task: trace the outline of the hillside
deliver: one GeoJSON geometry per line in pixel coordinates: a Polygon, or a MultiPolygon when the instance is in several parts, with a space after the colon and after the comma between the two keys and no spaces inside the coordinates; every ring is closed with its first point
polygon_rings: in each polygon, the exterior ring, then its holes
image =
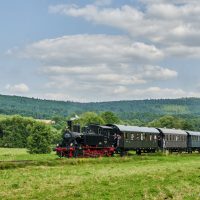
{"type": "Polygon", "coordinates": [[[0,114],[4,114],[8,115],[15,114],[19,114],[25,116],[31,116],[35,118],[48,119],[52,118],[54,116],[68,116],[74,113],[78,114],[89,111],[99,112],[106,111],[110,111],[114,112],[119,115],[120,118],[125,119],[132,119],[134,118],[146,120],[150,120],[154,119],[163,115],[170,115],[183,116],[181,117],[187,116],[187,118],[190,116],[194,116],[196,117],[200,115],[200,99],[198,98],[167,99],[151,100],[142,100],[122,101],[102,102],[90,103],[66,102],[62,101],[44,100],[32,98],[13,96],[0,95],[0,114]]]}

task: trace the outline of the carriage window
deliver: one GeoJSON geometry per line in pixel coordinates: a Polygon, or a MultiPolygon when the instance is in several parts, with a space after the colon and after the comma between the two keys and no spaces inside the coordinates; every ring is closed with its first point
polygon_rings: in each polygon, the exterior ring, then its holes
{"type": "Polygon", "coordinates": [[[150,141],[150,135],[146,133],[146,141],[150,141]]]}
{"type": "Polygon", "coordinates": [[[149,134],[147,132],[145,135],[146,141],[149,141],[149,134]]]}
{"type": "Polygon", "coordinates": [[[154,140],[157,140],[157,135],[154,135],[154,140]]]}
{"type": "Polygon", "coordinates": [[[128,133],[125,133],[125,139],[128,139],[128,133]]]}
{"type": "Polygon", "coordinates": [[[145,133],[143,133],[143,140],[147,140],[147,134],[145,133]]]}
{"type": "Polygon", "coordinates": [[[141,141],[143,141],[144,137],[142,132],[141,135],[141,141]]]}
{"type": "Polygon", "coordinates": [[[131,140],[134,140],[134,134],[132,132],[131,136],[131,140]]]}
{"type": "Polygon", "coordinates": [[[138,140],[139,142],[141,135],[140,137],[140,133],[137,133],[136,136],[136,140],[138,140]]]}
{"type": "Polygon", "coordinates": [[[142,133],[143,137],[143,140],[146,140],[146,134],[144,133],[142,133]]]}
{"type": "Polygon", "coordinates": [[[152,141],[152,134],[149,135],[149,140],[152,141]]]}
{"type": "Polygon", "coordinates": [[[166,135],[165,138],[167,141],[169,140],[168,135],[166,135]]]}
{"type": "Polygon", "coordinates": [[[167,140],[170,141],[170,135],[167,135],[167,140]]]}

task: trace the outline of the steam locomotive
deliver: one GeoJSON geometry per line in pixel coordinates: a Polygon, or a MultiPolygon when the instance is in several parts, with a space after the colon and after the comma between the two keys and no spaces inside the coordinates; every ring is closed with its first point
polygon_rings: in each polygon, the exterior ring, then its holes
{"type": "Polygon", "coordinates": [[[115,154],[119,154],[122,156],[126,155],[130,150],[134,150],[139,155],[142,153],[146,153],[159,151],[180,152],[186,152],[191,153],[194,151],[198,151],[200,154],[200,132],[196,132],[173,129],[141,127],[111,124],[108,124],[104,126],[92,124],[87,126],[83,128],[81,133],[79,125],[72,125],[72,121],[68,121],[68,128],[64,134],[61,143],[57,145],[56,150],[57,154],[61,157],[91,157],[108,156],[112,156],[115,154]]]}

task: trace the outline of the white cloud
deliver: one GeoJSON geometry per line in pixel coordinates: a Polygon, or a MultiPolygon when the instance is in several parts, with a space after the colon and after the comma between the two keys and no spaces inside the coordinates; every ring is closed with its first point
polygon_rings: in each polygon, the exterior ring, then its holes
{"type": "Polygon", "coordinates": [[[133,91],[132,92],[133,95],[138,96],[141,98],[145,98],[145,96],[149,98],[164,98],[162,97],[166,98],[166,97],[170,98],[174,98],[186,96],[186,92],[185,91],[181,89],[168,88],[152,87],[148,87],[150,88],[142,89],[137,89],[133,91]]]}
{"type": "Polygon", "coordinates": [[[196,46],[193,47],[184,45],[175,45],[177,46],[172,46],[168,47],[165,49],[166,55],[171,56],[182,58],[184,57],[195,58],[199,59],[200,57],[200,47],[196,46]]]}
{"type": "Polygon", "coordinates": [[[123,86],[119,86],[113,91],[113,95],[115,95],[115,98],[118,100],[122,99],[123,95],[127,100],[136,99],[143,99],[147,98],[150,99],[169,98],[174,98],[191,97],[200,97],[200,93],[198,92],[189,92],[184,90],[180,88],[168,88],[154,87],[150,87],[139,89],[134,89],[130,90],[129,88],[123,86]]]}
{"type": "MultiPolygon", "coordinates": [[[[154,87],[150,87],[138,89],[130,89],[129,87],[123,86],[115,86],[117,87],[107,88],[103,90],[99,89],[98,87],[98,92],[94,95],[93,91],[92,89],[90,90],[93,95],[92,96],[90,95],[86,96],[85,91],[81,92],[77,94],[77,92],[73,93],[71,93],[68,91],[64,92],[66,93],[60,92],[56,92],[46,93],[42,94],[41,98],[59,100],[71,100],[81,102],[100,101],[119,100],[123,100],[144,99],[149,99],[172,98],[193,97],[200,97],[200,93],[198,92],[189,92],[184,90],[180,88],[168,88],[154,87]]],[[[74,89],[77,90],[76,86],[74,89]]]]}
{"type": "Polygon", "coordinates": [[[43,40],[32,44],[26,47],[26,48],[21,54],[21,56],[29,58],[33,58],[39,60],[48,64],[49,63],[57,65],[65,65],[67,64],[73,66],[81,64],[91,65],[95,62],[113,62],[117,63],[132,62],[144,62],[162,59],[164,54],[159,49],[152,45],[148,45],[144,43],[140,42],[134,42],[127,37],[123,36],[94,35],[86,35],[80,35],[64,36],[59,38],[43,40]]]}
{"type": "Polygon", "coordinates": [[[58,13],[69,16],[85,18],[85,20],[90,21],[96,24],[101,24],[116,28],[121,29],[129,33],[133,38],[149,42],[154,44],[158,44],[164,47],[173,45],[200,46],[200,5],[199,1],[166,1],[162,0],[156,1],[148,1],[143,0],[144,6],[145,4],[145,9],[136,8],[128,5],[124,5],[119,8],[106,7],[99,7],[95,5],[87,5],[83,7],[80,7],[76,5],[58,5],[49,7],[50,12],[58,13]]]}
{"type": "MultiPolygon", "coordinates": [[[[67,91],[70,97],[75,99],[81,96],[88,95],[88,99],[93,94],[99,93],[103,97],[105,93],[107,98],[113,99],[113,97],[109,95],[115,90],[115,94],[125,92],[125,88],[129,88],[132,90],[133,87],[141,85],[143,86],[149,83],[153,83],[156,81],[166,81],[177,77],[178,73],[174,70],[168,68],[150,64],[158,61],[163,58],[163,53],[159,49],[152,45],[148,45],[141,42],[133,42],[130,38],[123,36],[90,35],[89,35],[74,35],[70,36],[64,36],[59,38],[42,40],[29,45],[19,51],[20,56],[24,58],[33,59],[42,63],[42,66],[40,70],[40,75],[46,77],[48,81],[43,87],[44,90],[48,90],[48,94],[55,94],[51,91],[57,91],[54,98],[57,98],[67,91]]],[[[14,54],[17,52],[11,52],[14,54]]]]}
{"type": "Polygon", "coordinates": [[[96,64],[95,66],[95,64],[92,66],[84,66],[86,65],[80,66],[66,66],[46,66],[41,69],[40,72],[43,73],[51,75],[67,75],[71,74],[75,75],[86,74],[95,74],[104,72],[105,73],[109,73],[110,71],[106,65],[104,64],[100,65],[96,64]]]}
{"type": "Polygon", "coordinates": [[[119,87],[115,88],[113,93],[116,94],[123,94],[128,92],[128,89],[126,87],[122,86],[117,86],[119,87]]]}
{"type": "Polygon", "coordinates": [[[143,4],[143,7],[135,7],[128,5],[124,5],[120,7],[111,7],[111,1],[102,0],[100,1],[95,1],[94,4],[81,7],[77,5],[58,5],[49,7],[49,12],[53,13],[57,13],[72,17],[79,17],[95,24],[101,24],[116,28],[124,31],[124,35],[87,34],[71,35],[50,39],[42,40],[28,45],[23,49],[12,50],[7,52],[11,55],[17,54],[23,58],[33,59],[41,63],[40,75],[45,77],[48,81],[44,86],[47,92],[43,94],[46,98],[61,99],[71,99],[83,101],[92,100],[92,101],[130,99],[155,98],[172,98],[188,96],[200,96],[199,93],[186,91],[180,88],[170,88],[173,84],[167,82],[174,78],[173,83],[182,83],[181,77],[175,80],[178,76],[176,69],[180,63],[174,63],[172,57],[184,59],[188,57],[198,59],[200,58],[200,16],[199,18],[200,4],[198,1],[179,1],[171,0],[167,1],[163,0],[145,0],[137,1],[143,4]],[[172,66],[165,66],[165,63],[171,63],[172,66]],[[165,62],[168,58],[171,62],[165,62]]]}
{"type": "Polygon", "coordinates": [[[148,80],[167,80],[172,78],[176,78],[178,75],[179,74],[175,71],[167,68],[163,68],[159,66],[155,66],[147,65],[141,68],[142,71],[141,74],[138,75],[138,77],[143,77],[143,79],[148,80]]]}
{"type": "Polygon", "coordinates": [[[29,87],[25,84],[24,83],[20,83],[20,84],[13,85],[7,84],[5,88],[7,89],[5,90],[7,90],[11,93],[15,94],[16,92],[16,94],[25,93],[29,92],[29,87]]]}

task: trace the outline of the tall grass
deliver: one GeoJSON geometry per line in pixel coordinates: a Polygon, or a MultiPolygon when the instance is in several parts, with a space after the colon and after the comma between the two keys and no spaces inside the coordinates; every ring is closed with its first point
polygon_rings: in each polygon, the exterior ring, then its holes
{"type": "MultiPolygon", "coordinates": [[[[133,156],[121,158],[120,157],[106,158],[99,158],[59,159],[53,154],[49,155],[49,159],[44,155],[39,155],[33,159],[32,155],[27,154],[25,150],[19,150],[14,153],[18,154],[26,155],[25,160],[16,162],[10,161],[0,162],[0,183],[1,187],[0,194],[0,199],[62,199],[110,199],[125,199],[143,200],[141,199],[156,200],[172,199],[183,200],[200,200],[200,155],[196,154],[190,155],[186,154],[160,155],[151,155],[133,156]]],[[[0,157],[5,154],[0,151],[0,157]]],[[[13,155],[18,157],[18,155],[13,155]]]]}

